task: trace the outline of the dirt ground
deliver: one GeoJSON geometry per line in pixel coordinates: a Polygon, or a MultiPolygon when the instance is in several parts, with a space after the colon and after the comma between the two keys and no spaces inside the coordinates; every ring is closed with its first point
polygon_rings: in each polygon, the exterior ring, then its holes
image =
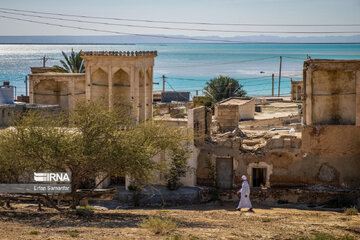
{"type": "Polygon", "coordinates": [[[255,205],[255,213],[234,211],[235,203],[226,203],[222,205],[216,204],[196,205],[192,206],[171,208],[162,210],[156,209],[142,209],[110,210],[97,208],[92,216],[77,216],[74,211],[67,210],[60,213],[54,209],[44,208],[42,212],[37,212],[37,204],[12,204],[14,210],[0,208],[0,239],[92,239],[299,239],[319,233],[329,234],[339,239],[347,234],[348,239],[360,239],[360,215],[348,216],[341,212],[304,210],[293,208],[280,208],[255,205]],[[176,229],[165,235],[154,234],[147,229],[139,227],[140,222],[149,216],[157,216],[170,219],[177,223],[176,229]],[[79,232],[78,237],[70,236],[69,232],[79,232]],[[39,231],[36,235],[29,233],[32,231],[39,231]]]}

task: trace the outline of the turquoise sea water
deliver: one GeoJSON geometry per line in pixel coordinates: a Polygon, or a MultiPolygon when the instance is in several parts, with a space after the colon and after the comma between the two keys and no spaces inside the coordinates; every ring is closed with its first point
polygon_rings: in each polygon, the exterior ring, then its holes
{"type": "Polygon", "coordinates": [[[70,52],[72,48],[76,51],[82,50],[87,51],[121,51],[158,50],[158,56],[155,60],[154,77],[154,82],[159,82],[159,85],[154,85],[154,90],[162,89],[161,76],[166,75],[166,90],[189,91],[194,95],[197,89],[200,95],[207,80],[219,75],[225,75],[238,79],[250,96],[271,96],[271,74],[275,73],[275,93],[277,95],[279,66],[279,56],[283,57],[282,66],[281,95],[290,95],[290,77],[294,80],[301,80],[303,62],[309,54],[310,58],[343,59],[360,59],[360,44],[349,45],[335,44],[147,44],[125,45],[27,45],[0,45],[0,82],[9,81],[17,87],[17,95],[25,93],[24,77],[30,73],[30,66],[42,66],[41,57],[45,56],[51,58],[45,65],[50,66],[60,63],[58,59],[62,59],[61,51],[70,52]]]}

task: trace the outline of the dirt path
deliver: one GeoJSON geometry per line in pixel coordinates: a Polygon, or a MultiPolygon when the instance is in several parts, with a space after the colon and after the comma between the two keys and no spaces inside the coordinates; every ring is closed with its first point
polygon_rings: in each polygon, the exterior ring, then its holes
{"type": "Polygon", "coordinates": [[[327,211],[315,211],[257,206],[254,213],[233,211],[234,204],[227,203],[223,206],[215,206],[203,205],[161,210],[153,209],[107,210],[96,210],[93,216],[80,216],[68,211],[60,213],[52,209],[46,209],[41,212],[37,211],[36,205],[28,204],[14,204],[15,210],[0,209],[0,239],[119,239],[243,239],[300,239],[301,237],[312,236],[316,233],[324,233],[329,234],[339,239],[347,234],[355,239],[360,239],[360,215],[348,216],[343,213],[327,211]],[[176,229],[167,235],[157,235],[137,225],[149,216],[158,216],[171,219],[177,223],[176,229]],[[71,237],[69,232],[77,232],[80,234],[75,238],[71,237]],[[31,231],[40,231],[37,235],[30,234],[31,231]]]}

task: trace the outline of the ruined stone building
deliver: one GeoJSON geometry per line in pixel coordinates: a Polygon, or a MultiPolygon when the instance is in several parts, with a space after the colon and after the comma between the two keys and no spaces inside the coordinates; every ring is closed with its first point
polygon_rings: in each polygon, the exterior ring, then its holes
{"type": "Polygon", "coordinates": [[[110,109],[115,104],[121,104],[131,106],[137,121],[143,121],[152,117],[152,105],[153,73],[154,59],[157,55],[157,52],[150,51],[130,52],[81,52],[81,57],[84,59],[85,73],[59,73],[51,72],[51,69],[45,69],[33,68],[32,72],[29,76],[30,88],[30,103],[49,104],[59,105],[63,108],[70,109],[74,107],[74,103],[79,99],[85,99],[89,101],[100,99],[107,101],[110,109]]]}
{"type": "MultiPolygon", "coordinates": [[[[170,127],[186,127],[192,132],[194,139],[192,148],[193,153],[188,162],[192,169],[182,181],[185,186],[211,186],[215,183],[221,189],[231,189],[239,187],[241,175],[247,175],[251,187],[295,187],[323,185],[347,188],[360,188],[360,60],[309,60],[304,61],[302,82],[292,82],[292,101],[265,99],[257,102],[253,99],[228,99],[215,105],[215,113],[205,107],[192,108],[184,104],[188,116],[172,117],[166,105],[159,105],[157,112],[161,114],[155,120],[163,121],[170,127]],[[261,112],[255,112],[255,105],[260,105],[261,112]],[[303,125],[300,121],[303,116],[303,125]],[[299,112],[301,105],[303,110],[299,112]]],[[[152,96],[153,69],[156,52],[125,53],[121,52],[83,52],[82,56],[85,62],[86,74],[67,74],[48,72],[30,74],[30,99],[31,103],[58,104],[65,108],[72,108],[76,99],[83,98],[89,101],[101,98],[107,99],[110,109],[116,102],[131,105],[137,120],[141,121],[153,117],[152,96]]],[[[160,156],[158,160],[164,160],[165,156],[160,156]]]]}
{"type": "MultiPolygon", "coordinates": [[[[318,185],[346,188],[360,188],[360,64],[359,60],[309,60],[304,62],[303,100],[303,109],[304,125],[301,125],[299,117],[291,118],[298,121],[287,121],[277,122],[272,119],[256,119],[251,121],[252,128],[242,128],[246,122],[238,122],[237,109],[227,110],[230,114],[219,114],[219,108],[215,108],[215,118],[217,122],[230,122],[229,115],[234,121],[226,128],[222,128],[212,131],[213,123],[203,108],[198,108],[190,110],[195,117],[189,118],[189,124],[194,126],[195,145],[198,151],[196,174],[196,184],[200,186],[211,186],[215,179],[217,186],[221,189],[231,189],[239,186],[241,175],[247,175],[251,187],[302,187],[318,185]],[[217,179],[213,178],[215,171],[217,179]],[[232,123],[233,129],[229,128],[232,123]]],[[[276,104],[286,105],[286,102],[276,104]]]]}

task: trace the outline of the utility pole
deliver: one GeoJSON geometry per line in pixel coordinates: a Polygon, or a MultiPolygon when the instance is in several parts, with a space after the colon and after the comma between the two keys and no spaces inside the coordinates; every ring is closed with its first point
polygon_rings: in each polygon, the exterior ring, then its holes
{"type": "Polygon", "coordinates": [[[274,72],[272,75],[272,98],[274,95],[274,72]]]}
{"type": "Polygon", "coordinates": [[[163,90],[161,91],[165,92],[165,75],[162,76],[163,90]]]}
{"type": "Polygon", "coordinates": [[[282,56],[280,56],[280,60],[279,73],[279,78],[278,93],[279,98],[280,96],[280,89],[281,75],[282,61],[282,56]]]}
{"type": "Polygon", "coordinates": [[[198,90],[196,90],[196,96],[198,96],[198,90]]]}
{"type": "Polygon", "coordinates": [[[45,55],[42,59],[43,61],[43,68],[45,68],[46,62],[48,60],[45,55]]]}
{"type": "Polygon", "coordinates": [[[27,84],[28,80],[28,76],[25,76],[25,82],[24,80],[25,84],[25,88],[26,94],[25,96],[28,96],[28,88],[27,84]]]}

